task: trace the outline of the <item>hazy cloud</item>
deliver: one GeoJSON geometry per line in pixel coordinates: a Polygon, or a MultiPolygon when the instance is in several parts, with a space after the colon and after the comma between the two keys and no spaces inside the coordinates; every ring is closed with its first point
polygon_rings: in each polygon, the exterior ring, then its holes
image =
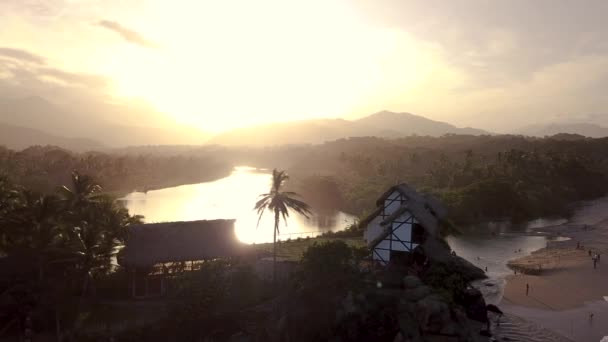
{"type": "Polygon", "coordinates": [[[582,55],[599,54],[608,54],[608,45],[604,38],[608,32],[608,26],[605,19],[608,14],[608,2],[601,0],[591,0],[583,2],[564,0],[535,0],[488,1],[482,0],[450,1],[431,0],[417,1],[388,0],[381,2],[371,2],[363,0],[353,0],[360,14],[375,25],[396,28],[406,31],[421,40],[434,43],[442,48],[445,60],[472,73],[480,87],[501,86],[507,82],[529,80],[533,73],[549,65],[567,62],[582,55]]]}
{"type": "Polygon", "coordinates": [[[9,56],[9,59],[0,58],[0,91],[1,97],[26,97],[34,95],[45,97],[54,101],[67,103],[81,98],[106,98],[110,83],[108,79],[102,76],[83,73],[71,72],[46,65],[44,59],[27,51],[1,48],[0,56],[9,56]],[[20,62],[13,62],[15,58],[20,62]]]}
{"type": "Polygon", "coordinates": [[[45,58],[29,52],[24,50],[4,47],[0,47],[0,57],[7,57],[21,61],[43,65],[46,63],[45,58]]]}
{"type": "Polygon", "coordinates": [[[49,76],[55,78],[68,84],[99,88],[103,88],[107,86],[108,82],[106,78],[96,75],[87,74],[81,73],[76,73],[68,72],[61,70],[53,68],[37,68],[37,73],[42,76],[49,76]]]}
{"type": "Polygon", "coordinates": [[[106,20],[102,20],[96,24],[107,29],[115,32],[119,34],[122,38],[131,43],[145,47],[150,48],[154,48],[158,46],[154,43],[146,39],[139,33],[133,30],[127,28],[123,26],[118,22],[106,20]]]}
{"type": "Polygon", "coordinates": [[[0,0],[0,9],[24,15],[27,15],[39,17],[55,17],[61,14],[67,5],[66,0],[0,0]]]}

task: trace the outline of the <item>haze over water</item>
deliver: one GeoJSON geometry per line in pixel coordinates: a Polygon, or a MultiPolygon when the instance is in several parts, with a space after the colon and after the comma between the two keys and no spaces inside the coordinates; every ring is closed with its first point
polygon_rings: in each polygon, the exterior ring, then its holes
{"type": "MultiPolygon", "coordinates": [[[[270,187],[271,173],[267,169],[259,170],[247,167],[237,167],[230,176],[215,181],[156,190],[145,193],[139,192],[130,193],[122,199],[131,214],[143,215],[146,223],[174,221],[186,221],[220,219],[236,219],[235,229],[238,238],[242,241],[248,243],[256,243],[271,242],[273,233],[274,217],[272,213],[266,212],[256,229],[258,217],[253,208],[260,194],[267,193],[270,187]]],[[[281,221],[279,240],[295,239],[299,237],[314,236],[318,235],[322,232],[342,230],[354,221],[355,217],[342,212],[336,211],[331,214],[320,214],[315,211],[314,215],[309,219],[295,213],[290,214],[287,226],[281,221]]]]}

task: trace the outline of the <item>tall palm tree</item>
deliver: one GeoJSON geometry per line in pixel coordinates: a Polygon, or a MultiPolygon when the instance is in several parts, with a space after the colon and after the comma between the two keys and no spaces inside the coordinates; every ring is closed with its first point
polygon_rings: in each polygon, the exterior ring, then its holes
{"type": "Polygon", "coordinates": [[[265,209],[274,213],[273,249],[273,281],[276,281],[276,238],[279,231],[280,217],[282,217],[286,224],[290,209],[308,218],[311,213],[311,207],[306,203],[295,198],[298,195],[294,192],[290,192],[280,191],[289,177],[285,172],[274,169],[272,176],[272,182],[270,192],[260,195],[261,199],[257,201],[254,208],[257,212],[259,216],[258,221],[258,226],[265,209]]]}

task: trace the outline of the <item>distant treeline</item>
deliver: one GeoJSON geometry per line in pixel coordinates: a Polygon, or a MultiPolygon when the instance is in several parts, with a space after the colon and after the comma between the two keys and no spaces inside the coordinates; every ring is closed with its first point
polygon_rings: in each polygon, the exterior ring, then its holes
{"type": "Polygon", "coordinates": [[[312,147],[291,168],[291,173],[300,185],[298,190],[314,204],[319,203],[323,206],[334,206],[355,214],[362,215],[374,208],[375,199],[391,185],[406,181],[421,190],[435,194],[443,200],[450,210],[450,219],[457,224],[463,224],[498,219],[524,220],[544,216],[567,216],[577,201],[597,198],[608,193],[608,139],[588,139],[580,137],[566,136],[543,138],[529,138],[518,136],[471,136],[450,135],[439,138],[425,137],[412,137],[394,140],[371,138],[359,138],[345,139],[312,147]],[[309,169],[312,165],[319,165],[319,173],[309,169]]]}
{"type": "Polygon", "coordinates": [[[244,165],[258,167],[287,169],[291,177],[288,186],[299,193],[318,211],[337,209],[362,216],[374,209],[376,198],[393,184],[405,182],[441,198],[450,210],[450,219],[457,225],[497,219],[523,220],[546,216],[568,216],[577,201],[597,198],[608,193],[608,139],[591,139],[569,134],[561,134],[553,137],[539,138],[506,135],[492,136],[448,135],[441,137],[414,136],[398,139],[367,137],[342,139],[318,145],[294,145],[270,147],[167,146],[135,147],[107,153],[76,154],[52,147],[34,147],[18,152],[0,148],[0,173],[7,173],[14,182],[36,189],[64,184],[68,181],[73,169],[92,176],[108,191],[126,191],[150,189],[212,180],[228,175],[233,166],[244,165]]]}
{"type": "Polygon", "coordinates": [[[13,182],[34,190],[48,193],[55,190],[57,186],[68,183],[73,170],[89,175],[99,183],[105,192],[124,193],[138,190],[142,191],[199,182],[209,181],[228,176],[233,167],[225,162],[202,155],[168,155],[162,156],[149,154],[103,153],[99,152],[75,153],[56,147],[48,146],[44,147],[35,146],[19,151],[10,150],[0,146],[0,174],[4,174],[13,182]]]}

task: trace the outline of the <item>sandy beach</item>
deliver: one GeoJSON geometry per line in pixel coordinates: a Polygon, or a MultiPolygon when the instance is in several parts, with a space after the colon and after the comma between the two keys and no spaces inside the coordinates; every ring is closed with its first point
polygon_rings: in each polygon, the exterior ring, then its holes
{"type": "Polygon", "coordinates": [[[510,261],[509,266],[520,271],[508,277],[501,306],[506,312],[523,318],[576,341],[599,341],[608,334],[608,301],[604,300],[604,296],[608,296],[608,219],[594,224],[569,223],[559,226],[536,229],[536,233],[571,238],[564,241],[549,241],[547,247],[537,251],[527,256],[510,261]],[[601,254],[595,269],[589,251],[593,254],[601,254]],[[529,289],[526,295],[527,284],[529,289]]]}

